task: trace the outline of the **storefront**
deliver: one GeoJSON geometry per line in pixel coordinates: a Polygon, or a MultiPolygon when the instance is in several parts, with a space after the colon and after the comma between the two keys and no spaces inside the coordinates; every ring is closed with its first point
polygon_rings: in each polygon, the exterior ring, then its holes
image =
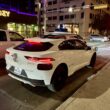
{"type": "Polygon", "coordinates": [[[23,35],[23,36],[30,37],[36,36],[36,34],[38,30],[38,26],[36,25],[37,23],[37,19],[35,15],[23,13],[10,11],[4,10],[0,10],[0,29],[6,29],[10,30],[15,31],[23,35]]]}
{"type": "MultiPolygon", "coordinates": [[[[79,34],[79,25],[77,24],[62,24],[64,29],[65,27],[68,31],[69,32],[76,34],[79,34]]],[[[61,26],[59,25],[56,27],[59,28],[61,26]]]]}

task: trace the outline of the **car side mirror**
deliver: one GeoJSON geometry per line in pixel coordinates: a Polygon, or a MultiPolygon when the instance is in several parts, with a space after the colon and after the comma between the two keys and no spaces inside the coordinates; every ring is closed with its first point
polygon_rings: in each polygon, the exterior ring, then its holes
{"type": "Polygon", "coordinates": [[[92,47],[92,50],[97,51],[98,51],[98,47],[92,47]]]}

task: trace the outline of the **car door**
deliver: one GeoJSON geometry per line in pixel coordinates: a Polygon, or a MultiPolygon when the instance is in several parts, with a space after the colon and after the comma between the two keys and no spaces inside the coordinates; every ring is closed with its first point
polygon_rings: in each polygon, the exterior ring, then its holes
{"type": "Polygon", "coordinates": [[[19,34],[15,32],[11,31],[9,31],[8,35],[9,33],[10,44],[14,45],[18,45],[19,44],[23,41],[24,41],[23,35],[22,37],[20,34],[19,34]]]}
{"type": "Polygon", "coordinates": [[[15,32],[11,31],[10,30],[8,34],[9,34],[10,41],[24,41],[24,40],[23,36],[15,32]]]}
{"type": "Polygon", "coordinates": [[[70,71],[74,72],[80,69],[85,66],[87,62],[85,61],[87,61],[86,58],[87,57],[85,53],[86,53],[85,46],[87,45],[80,40],[76,39],[71,39],[73,40],[69,40],[71,41],[71,45],[73,45],[74,43],[74,48],[72,48],[71,57],[71,63],[72,61],[70,71]]]}
{"type": "Polygon", "coordinates": [[[82,40],[75,40],[75,46],[76,52],[78,55],[79,56],[77,60],[79,64],[78,65],[79,67],[83,67],[83,66],[87,65],[90,60],[92,52],[91,53],[91,48],[86,45],[85,42],[80,41],[82,40]]]}
{"type": "Polygon", "coordinates": [[[63,62],[65,62],[67,64],[69,72],[68,72],[70,76],[74,71],[75,71],[77,66],[80,62],[79,61],[81,60],[78,60],[80,55],[81,58],[81,54],[78,54],[78,52],[75,48],[75,40],[69,39],[71,40],[62,41],[64,42],[60,43],[60,45],[58,47],[60,51],[60,52],[62,55],[61,54],[61,59],[63,59],[62,63],[63,62]]]}
{"type": "Polygon", "coordinates": [[[85,49],[86,44],[83,43],[79,40],[71,39],[69,40],[63,41],[59,46],[60,51],[61,49],[62,55],[62,59],[64,59],[64,61],[68,66],[69,72],[68,72],[70,76],[72,74],[79,69],[83,67],[88,63],[88,59],[85,58],[88,57],[89,53],[90,52],[85,49]]]}
{"type": "Polygon", "coordinates": [[[3,58],[4,58],[6,49],[8,46],[7,41],[8,41],[6,32],[1,30],[0,31],[0,59],[3,58]]]}

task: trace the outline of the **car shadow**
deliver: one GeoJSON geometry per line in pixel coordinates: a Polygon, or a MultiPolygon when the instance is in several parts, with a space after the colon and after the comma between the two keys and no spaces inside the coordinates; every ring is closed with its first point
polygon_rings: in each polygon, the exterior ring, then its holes
{"type": "Polygon", "coordinates": [[[84,67],[84,68],[74,73],[75,74],[68,78],[68,79],[65,84],[64,88],[59,91],[55,92],[52,92],[45,87],[36,87],[34,88],[28,85],[24,84],[23,85],[24,87],[35,94],[48,98],[54,98],[52,99],[63,101],[71,95],[79,88],[87,81],[87,77],[88,77],[95,72],[95,70],[91,68],[92,69],[90,69],[86,67],[84,67]]]}
{"type": "MultiPolygon", "coordinates": [[[[41,107],[43,103],[44,104],[47,104],[53,102],[51,106],[48,108],[55,108],[63,102],[69,97],[71,96],[75,97],[84,98],[82,97],[87,98],[92,97],[93,99],[93,95],[94,94],[90,95],[85,92],[85,95],[82,95],[76,94],[85,84],[87,82],[87,78],[92,75],[98,73],[96,72],[106,64],[108,60],[106,61],[104,61],[105,59],[106,58],[98,57],[96,61],[95,67],[93,68],[89,68],[85,67],[77,71],[71,76],[68,79],[65,84],[64,89],[63,87],[60,91],[54,92],[49,91],[46,87],[32,87],[28,85],[22,84],[24,86],[22,87],[19,82],[9,77],[8,83],[9,85],[5,87],[4,87],[3,91],[4,90],[10,95],[16,99],[21,100],[19,101],[25,102],[30,105],[35,106],[41,107]],[[99,65],[101,66],[98,66],[99,65]]],[[[104,90],[95,95],[94,97],[96,97],[101,94],[107,90],[107,85],[104,90]]],[[[88,93],[91,93],[91,91],[88,91],[88,93]]]]}
{"type": "Polygon", "coordinates": [[[5,68],[6,68],[6,66],[5,59],[0,59],[0,76],[7,75],[8,74],[5,68]]]}
{"type": "Polygon", "coordinates": [[[46,87],[36,87],[34,88],[28,85],[23,85],[24,87],[35,94],[48,98],[49,98],[49,97],[54,99],[57,100],[63,101],[65,100],[70,96],[74,94],[79,88],[87,82],[87,78],[92,75],[97,73],[97,71],[98,71],[108,62],[108,58],[105,62],[102,61],[106,59],[105,58],[99,57],[96,59],[96,63],[94,68],[91,68],[85,67],[77,71],[71,76],[69,77],[65,84],[64,88],[59,91],[55,92],[53,92],[49,91],[46,87]]]}

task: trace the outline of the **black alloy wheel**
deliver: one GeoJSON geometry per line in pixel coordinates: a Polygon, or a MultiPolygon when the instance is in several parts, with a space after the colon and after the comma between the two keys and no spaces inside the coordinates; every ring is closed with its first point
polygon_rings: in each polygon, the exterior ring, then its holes
{"type": "Polygon", "coordinates": [[[48,89],[54,92],[61,90],[64,86],[67,78],[67,71],[64,66],[59,66],[55,71],[55,72],[52,78],[51,83],[48,87],[48,89]]]}
{"type": "Polygon", "coordinates": [[[94,67],[96,60],[96,53],[92,56],[91,61],[89,66],[91,67],[94,67]]]}

